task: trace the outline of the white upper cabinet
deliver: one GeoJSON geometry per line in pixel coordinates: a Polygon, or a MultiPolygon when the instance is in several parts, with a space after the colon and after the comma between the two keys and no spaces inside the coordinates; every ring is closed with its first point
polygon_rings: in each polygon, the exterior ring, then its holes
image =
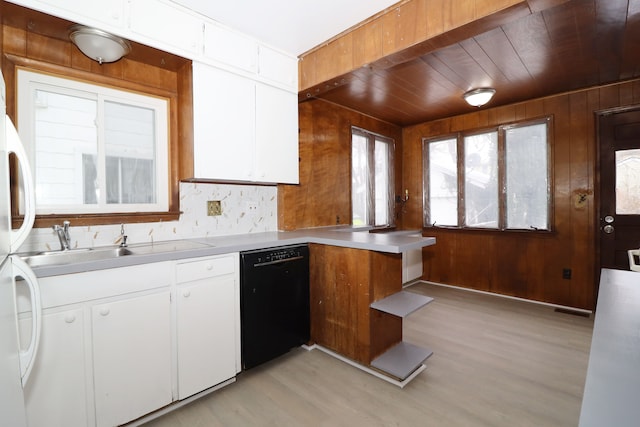
{"type": "Polygon", "coordinates": [[[92,25],[105,24],[109,27],[122,27],[126,24],[125,13],[125,7],[127,0],[104,0],[98,1],[76,0],[17,0],[11,2],[27,7],[52,14],[76,22],[88,25],[92,25]]]}
{"type": "Polygon", "coordinates": [[[257,40],[228,28],[168,0],[104,0],[99,2],[82,0],[15,0],[15,3],[83,24],[94,25],[103,30],[113,32],[134,41],[176,54],[193,60],[194,154],[194,178],[232,181],[298,184],[298,69],[297,58],[264,45],[257,40]]]}
{"type": "Polygon", "coordinates": [[[260,46],[259,51],[259,59],[258,66],[259,76],[269,81],[281,84],[297,92],[298,82],[298,60],[294,57],[286,55],[268,47],[264,46],[260,46]]]}
{"type": "Polygon", "coordinates": [[[204,64],[193,63],[194,138],[194,178],[250,181],[254,181],[255,107],[255,85],[253,81],[204,64]]]}
{"type": "Polygon", "coordinates": [[[257,70],[257,66],[258,46],[257,42],[253,39],[225,28],[215,23],[206,22],[204,26],[204,54],[205,58],[211,59],[223,65],[234,67],[254,74],[257,70]]]}
{"type": "Polygon", "coordinates": [[[205,179],[271,183],[298,183],[298,128],[297,95],[208,65],[194,62],[193,66],[194,108],[194,178],[205,179]]]}
{"type": "Polygon", "coordinates": [[[281,183],[299,183],[298,119],[297,96],[287,91],[264,84],[258,83],[256,87],[256,120],[255,171],[258,181],[269,181],[281,183]]]}
{"type": "Polygon", "coordinates": [[[202,43],[203,21],[200,17],[188,13],[176,5],[155,0],[130,0],[130,30],[140,36],[144,42],[154,47],[171,51],[188,57],[200,54],[202,43]]]}

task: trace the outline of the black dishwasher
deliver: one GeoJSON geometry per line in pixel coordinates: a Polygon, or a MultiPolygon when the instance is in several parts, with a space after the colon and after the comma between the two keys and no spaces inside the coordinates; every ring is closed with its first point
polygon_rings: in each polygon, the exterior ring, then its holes
{"type": "Polygon", "coordinates": [[[309,261],[309,251],[307,245],[296,245],[240,252],[241,268],[241,353],[243,369],[249,369],[283,354],[296,347],[308,342],[310,334],[309,261]]]}

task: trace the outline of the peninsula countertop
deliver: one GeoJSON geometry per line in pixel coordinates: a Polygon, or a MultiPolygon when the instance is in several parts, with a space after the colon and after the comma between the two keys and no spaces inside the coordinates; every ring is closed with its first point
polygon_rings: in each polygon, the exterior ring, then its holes
{"type": "Polygon", "coordinates": [[[205,237],[181,240],[150,243],[131,244],[130,248],[135,252],[135,248],[146,248],[139,254],[87,261],[34,267],[33,270],[37,277],[42,277],[121,267],[147,263],[200,257],[289,245],[313,243],[390,253],[400,253],[432,245],[436,242],[435,237],[423,237],[421,230],[392,230],[384,232],[370,233],[368,228],[356,228],[348,226],[333,226],[303,229],[292,231],[279,231],[205,237]],[[154,246],[160,247],[161,244],[163,249],[154,250],[154,246]]]}

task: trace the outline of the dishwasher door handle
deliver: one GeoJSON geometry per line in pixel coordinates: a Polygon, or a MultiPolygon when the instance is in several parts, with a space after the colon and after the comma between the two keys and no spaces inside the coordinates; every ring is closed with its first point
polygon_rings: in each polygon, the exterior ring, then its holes
{"type": "Polygon", "coordinates": [[[304,259],[304,256],[299,256],[290,258],[271,261],[253,264],[253,267],[257,267],[273,265],[285,263],[294,261],[304,259]]]}

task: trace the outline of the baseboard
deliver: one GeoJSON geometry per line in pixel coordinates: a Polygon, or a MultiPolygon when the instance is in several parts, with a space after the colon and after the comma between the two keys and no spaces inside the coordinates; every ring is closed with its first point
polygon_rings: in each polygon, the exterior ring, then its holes
{"type": "Polygon", "coordinates": [[[356,368],[394,385],[403,388],[420,373],[426,369],[425,364],[420,365],[413,373],[403,380],[398,380],[383,374],[380,372],[358,363],[352,360],[317,344],[314,344],[310,346],[304,345],[302,346],[306,351],[319,350],[331,356],[356,368]]]}
{"type": "Polygon", "coordinates": [[[572,307],[550,303],[502,294],[474,289],[434,282],[433,282],[420,279],[415,281],[407,283],[404,287],[409,287],[418,283],[422,283],[471,292],[503,298],[524,302],[541,305],[553,308],[560,312],[571,312],[571,314],[586,316],[590,316],[593,312],[592,310],[588,310],[572,307]]]}

